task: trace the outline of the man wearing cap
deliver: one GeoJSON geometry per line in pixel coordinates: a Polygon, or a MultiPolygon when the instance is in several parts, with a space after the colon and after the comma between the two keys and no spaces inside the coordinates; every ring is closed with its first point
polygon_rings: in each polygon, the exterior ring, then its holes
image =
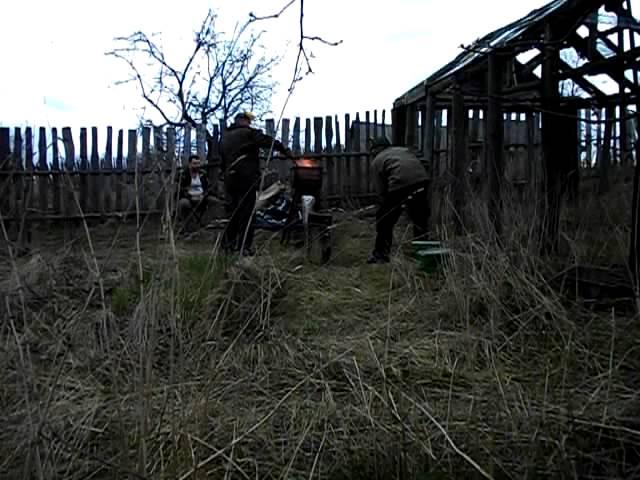
{"type": "Polygon", "coordinates": [[[379,207],[376,213],[376,237],[374,249],[369,258],[367,263],[388,263],[393,237],[393,230],[405,206],[410,219],[413,224],[414,237],[422,237],[427,231],[430,211],[427,190],[427,173],[424,167],[415,155],[406,147],[392,146],[386,136],[369,140],[369,150],[373,157],[372,170],[377,192],[379,196],[379,207]]]}
{"type": "Polygon", "coordinates": [[[259,187],[261,175],[259,149],[272,149],[279,152],[289,158],[293,158],[290,151],[279,141],[250,126],[255,117],[251,112],[244,112],[235,116],[234,123],[225,130],[220,145],[220,151],[225,188],[227,195],[229,222],[223,236],[223,248],[228,251],[240,252],[244,255],[254,255],[253,244],[254,229],[253,222],[257,191],[259,187]]]}

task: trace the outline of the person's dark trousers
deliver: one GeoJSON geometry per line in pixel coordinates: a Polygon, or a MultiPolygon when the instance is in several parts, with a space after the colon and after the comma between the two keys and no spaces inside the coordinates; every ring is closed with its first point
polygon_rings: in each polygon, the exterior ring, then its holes
{"type": "MultiPolygon", "coordinates": [[[[190,219],[190,217],[195,216],[199,221],[205,213],[209,205],[213,203],[213,199],[210,197],[206,197],[200,201],[196,201],[189,198],[181,198],[178,202],[178,211],[180,220],[185,221],[190,219]]],[[[185,227],[189,227],[189,225],[185,225],[185,227]]]]}
{"type": "Polygon", "coordinates": [[[414,238],[419,238],[427,234],[430,212],[430,208],[426,182],[390,192],[382,197],[380,205],[376,214],[376,237],[374,251],[374,255],[384,258],[390,254],[393,238],[393,230],[402,213],[405,206],[409,217],[413,225],[414,238]]]}
{"type": "Polygon", "coordinates": [[[249,180],[238,179],[233,178],[227,180],[226,184],[227,202],[227,212],[229,221],[223,235],[223,248],[228,251],[233,251],[238,252],[241,248],[245,251],[251,251],[252,249],[254,234],[254,210],[256,202],[256,197],[257,189],[255,183],[249,180]],[[245,231],[247,231],[246,240],[245,237],[245,231]]]}

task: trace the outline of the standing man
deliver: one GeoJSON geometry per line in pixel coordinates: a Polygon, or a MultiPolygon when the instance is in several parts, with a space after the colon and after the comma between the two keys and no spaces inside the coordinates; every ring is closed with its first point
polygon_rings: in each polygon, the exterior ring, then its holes
{"type": "Polygon", "coordinates": [[[186,219],[191,213],[195,213],[199,217],[204,213],[209,205],[216,202],[210,191],[210,185],[206,173],[201,168],[201,160],[197,154],[192,154],[189,158],[188,165],[182,170],[178,176],[179,189],[178,210],[180,220],[186,219]]]}
{"type": "Polygon", "coordinates": [[[374,249],[367,263],[388,263],[393,237],[393,229],[406,205],[408,215],[413,224],[414,237],[419,237],[425,235],[427,231],[430,211],[427,190],[427,173],[424,167],[418,159],[407,147],[393,147],[386,137],[379,137],[369,141],[371,155],[373,156],[372,169],[377,192],[379,196],[379,207],[376,213],[376,237],[374,249]]]}
{"type": "Polygon", "coordinates": [[[251,255],[255,253],[253,246],[254,227],[253,223],[257,192],[261,176],[259,149],[270,149],[273,144],[273,149],[292,159],[290,151],[280,142],[256,129],[250,126],[255,117],[252,113],[246,112],[236,115],[234,122],[223,134],[220,149],[225,188],[227,195],[229,222],[223,236],[223,248],[229,252],[240,252],[244,255],[251,255]]]}

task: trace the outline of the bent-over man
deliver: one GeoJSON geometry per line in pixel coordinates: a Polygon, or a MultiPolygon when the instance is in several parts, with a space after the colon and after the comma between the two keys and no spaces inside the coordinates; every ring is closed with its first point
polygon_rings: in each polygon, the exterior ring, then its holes
{"type": "Polygon", "coordinates": [[[414,237],[420,237],[426,234],[429,220],[429,201],[427,193],[427,173],[424,167],[418,159],[408,148],[393,146],[386,137],[378,137],[370,141],[370,153],[374,156],[372,167],[377,193],[379,197],[379,207],[376,213],[376,237],[374,249],[367,263],[385,263],[389,261],[389,256],[392,244],[394,227],[400,217],[405,206],[409,217],[413,224],[414,237]]]}
{"type": "Polygon", "coordinates": [[[243,255],[253,255],[254,221],[254,212],[261,174],[259,154],[259,149],[270,149],[273,143],[273,150],[277,151],[291,159],[291,152],[279,141],[257,129],[251,127],[251,122],[255,117],[252,113],[246,112],[237,115],[233,124],[226,129],[222,137],[220,149],[228,209],[229,222],[223,236],[222,246],[228,252],[239,252],[243,255]]]}

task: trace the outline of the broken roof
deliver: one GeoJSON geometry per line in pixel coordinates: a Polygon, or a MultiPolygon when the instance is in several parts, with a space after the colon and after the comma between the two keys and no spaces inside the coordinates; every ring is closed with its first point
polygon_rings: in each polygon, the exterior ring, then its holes
{"type": "Polygon", "coordinates": [[[490,50],[507,46],[512,42],[520,39],[524,34],[541,26],[549,18],[559,14],[571,12],[578,16],[583,16],[605,3],[611,3],[607,0],[554,0],[546,5],[532,11],[525,16],[503,27],[496,30],[477,40],[453,60],[441,68],[397,99],[394,104],[402,104],[411,103],[423,97],[425,93],[425,87],[433,85],[449,77],[485,57],[490,50]]]}

